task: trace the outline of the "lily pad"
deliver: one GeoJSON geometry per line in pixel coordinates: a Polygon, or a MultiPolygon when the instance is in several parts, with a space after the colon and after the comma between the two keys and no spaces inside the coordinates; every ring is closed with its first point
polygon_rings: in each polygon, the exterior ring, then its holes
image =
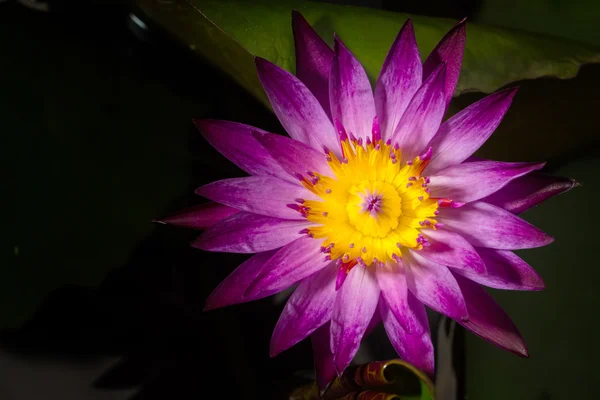
{"type": "MultiPolygon", "coordinates": [[[[268,104],[255,72],[252,56],[261,56],[290,71],[294,72],[294,53],[290,11],[295,8],[302,13],[322,37],[331,44],[334,31],[340,36],[364,65],[371,80],[375,80],[387,52],[401,25],[410,15],[374,9],[303,1],[271,1],[137,0],[138,7],[155,23],[163,27],[187,46],[213,63],[264,103],[268,104]]],[[[467,28],[468,38],[463,67],[456,94],[473,91],[491,92],[511,82],[545,76],[564,78],[574,77],[582,64],[600,62],[600,50],[574,41],[472,23],[467,28]]],[[[423,59],[456,21],[422,16],[410,16],[413,20],[417,38],[423,59]]]]}

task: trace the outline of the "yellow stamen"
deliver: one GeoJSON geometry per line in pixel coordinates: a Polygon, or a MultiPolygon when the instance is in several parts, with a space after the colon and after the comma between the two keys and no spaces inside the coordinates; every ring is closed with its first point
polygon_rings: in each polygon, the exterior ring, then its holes
{"type": "Polygon", "coordinates": [[[435,229],[438,200],[430,198],[427,187],[428,179],[420,176],[428,161],[417,157],[401,166],[401,150],[380,141],[369,143],[364,147],[354,140],[343,140],[342,144],[343,158],[339,159],[331,152],[326,155],[331,171],[331,177],[314,173],[315,180],[305,179],[302,184],[321,199],[316,201],[305,201],[303,205],[307,208],[306,218],[316,224],[309,228],[309,234],[316,238],[323,238],[322,249],[329,254],[332,260],[339,259],[346,265],[371,265],[402,257],[402,253],[408,248],[420,250],[425,242],[419,231],[426,229],[435,229]]]}

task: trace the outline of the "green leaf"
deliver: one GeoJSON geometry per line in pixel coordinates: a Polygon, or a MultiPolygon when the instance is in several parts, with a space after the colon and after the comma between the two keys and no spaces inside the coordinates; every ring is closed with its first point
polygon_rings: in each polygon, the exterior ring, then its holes
{"type": "MultiPolygon", "coordinates": [[[[366,8],[302,1],[232,1],[176,0],[167,2],[159,0],[138,0],[137,4],[148,17],[226,73],[268,106],[266,99],[255,73],[252,55],[263,57],[290,71],[294,71],[294,51],[290,17],[292,8],[299,10],[327,42],[331,45],[334,31],[340,36],[363,64],[371,80],[375,80],[387,52],[400,27],[409,16],[405,14],[366,8]]],[[[576,42],[470,23],[467,29],[467,46],[461,75],[456,94],[473,91],[492,92],[514,81],[547,76],[562,78],[574,77],[582,64],[600,62],[600,50],[576,42]]],[[[422,16],[412,16],[421,53],[423,59],[456,21],[422,16]]]]}
{"type": "Polygon", "coordinates": [[[576,40],[600,47],[600,31],[598,27],[598,15],[600,15],[600,2],[592,0],[484,0],[475,18],[477,22],[550,35],[576,40]]]}

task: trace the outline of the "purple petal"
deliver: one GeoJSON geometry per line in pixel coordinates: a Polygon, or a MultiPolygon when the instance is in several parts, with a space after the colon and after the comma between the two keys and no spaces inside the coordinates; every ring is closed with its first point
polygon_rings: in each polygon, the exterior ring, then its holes
{"type": "Polygon", "coordinates": [[[205,311],[254,300],[269,296],[276,293],[276,291],[270,292],[262,292],[257,296],[245,296],[244,293],[256,278],[266,263],[275,253],[275,251],[268,251],[263,253],[258,253],[251,257],[232,272],[210,295],[206,301],[204,308],[205,311]]]}
{"type": "Polygon", "coordinates": [[[407,277],[408,287],[411,293],[420,301],[434,310],[456,320],[468,319],[468,312],[462,295],[456,281],[447,267],[430,261],[424,258],[415,251],[411,251],[410,254],[404,257],[404,265],[408,266],[407,271],[407,277]]]}
{"type": "Polygon", "coordinates": [[[422,83],[422,66],[411,19],[409,19],[402,27],[390,49],[384,62],[377,82],[374,96],[377,115],[379,119],[381,134],[384,141],[391,137],[410,101],[422,83]]]}
{"type": "Polygon", "coordinates": [[[446,198],[465,203],[481,199],[501,189],[514,179],[520,177],[533,171],[541,169],[546,163],[505,162],[491,161],[474,161],[448,167],[430,177],[431,182],[429,186],[432,197],[446,198]]]}
{"type": "MultiPolygon", "coordinates": [[[[382,321],[381,315],[380,315],[379,311],[375,311],[367,327],[363,336],[363,341],[365,340],[382,321]]],[[[382,301],[380,297],[380,302],[382,301]]]]}
{"type": "Polygon", "coordinates": [[[246,292],[247,296],[254,296],[263,292],[280,291],[289,287],[306,277],[320,270],[331,263],[320,250],[321,245],[321,241],[315,239],[307,236],[303,236],[288,244],[279,250],[266,264],[261,273],[246,292]]]}
{"type": "Polygon", "coordinates": [[[299,212],[289,206],[296,203],[295,199],[316,199],[313,194],[301,186],[270,177],[245,177],[227,179],[213,182],[196,189],[196,194],[237,209],[263,215],[286,219],[299,219],[303,218],[299,212]]]}
{"type": "Polygon", "coordinates": [[[487,271],[483,274],[478,274],[468,270],[454,270],[454,272],[462,275],[469,279],[486,286],[499,289],[532,291],[541,290],[545,288],[543,280],[536,271],[523,260],[511,251],[505,250],[496,250],[481,248],[476,249],[486,265],[487,271]]]}
{"type": "Polygon", "coordinates": [[[296,65],[296,75],[315,96],[329,117],[330,117],[329,89],[329,74],[331,67],[334,52],[313,29],[302,15],[295,9],[292,13],[292,25],[295,45],[296,65]]]}
{"type": "Polygon", "coordinates": [[[384,300],[389,307],[395,318],[402,326],[404,330],[410,333],[416,330],[419,322],[415,320],[415,316],[410,309],[407,298],[409,293],[407,283],[407,278],[403,266],[398,263],[389,262],[383,267],[377,267],[376,272],[377,282],[384,300]]]}
{"type": "Polygon", "coordinates": [[[346,47],[336,35],[334,45],[335,55],[333,59],[329,83],[329,94],[332,118],[339,121],[343,126],[348,134],[364,140],[371,136],[371,132],[375,115],[375,107],[372,89],[364,68],[346,47]]]}
{"type": "Polygon", "coordinates": [[[212,120],[206,120],[194,120],[195,125],[208,142],[218,151],[240,168],[251,175],[262,176],[275,176],[282,179],[294,182],[297,182],[290,178],[272,157],[261,145],[253,135],[262,135],[268,133],[255,127],[238,123],[226,121],[212,120]]]}
{"type": "Polygon", "coordinates": [[[518,88],[513,88],[501,91],[488,96],[473,104],[456,114],[443,123],[438,131],[431,141],[428,146],[433,148],[432,159],[425,170],[426,174],[434,174],[438,171],[449,166],[458,164],[464,161],[485,143],[500,123],[509,107],[518,88]]]}
{"type": "Polygon", "coordinates": [[[320,391],[324,390],[330,382],[334,380],[336,376],[336,372],[334,364],[334,356],[330,346],[331,337],[330,332],[331,323],[328,322],[313,332],[311,339],[313,351],[314,366],[315,366],[317,384],[320,391]]]}
{"type": "Polygon", "coordinates": [[[455,209],[449,208],[442,208],[438,220],[447,228],[460,234],[476,247],[484,247],[510,250],[540,247],[552,242],[553,238],[522,219],[496,206],[479,201],[455,209]]]}
{"type": "Polygon", "coordinates": [[[445,63],[447,67],[446,74],[446,81],[444,91],[446,108],[450,102],[457,84],[462,64],[466,38],[466,20],[462,20],[451,29],[442,39],[430,54],[423,65],[423,79],[426,80],[441,63],[445,63]]]}
{"type": "Polygon", "coordinates": [[[514,180],[500,190],[483,199],[487,203],[493,204],[515,214],[521,213],[556,195],[566,192],[580,184],[570,178],[557,177],[535,172],[514,180]]]}
{"type": "Polygon", "coordinates": [[[259,78],[276,115],[286,131],[294,139],[302,142],[320,151],[325,147],[339,155],[341,151],[337,135],[329,118],[318,101],[308,88],[297,78],[269,61],[256,57],[255,61],[259,78]]]}
{"type": "Polygon", "coordinates": [[[485,265],[475,249],[468,241],[458,234],[444,229],[436,229],[438,230],[427,229],[424,234],[427,238],[430,245],[422,249],[419,254],[425,258],[436,263],[477,273],[483,274],[486,270],[485,265]]]}
{"type": "Polygon", "coordinates": [[[336,266],[333,264],[321,270],[306,278],[301,282],[288,301],[275,327],[271,340],[270,353],[272,357],[291,347],[305,338],[321,326],[330,320],[336,295],[335,284],[336,266]]]}
{"type": "Polygon", "coordinates": [[[228,217],[240,211],[238,210],[218,203],[211,202],[207,203],[181,210],[179,210],[177,214],[154,221],[159,223],[185,227],[199,230],[203,230],[208,228],[228,217]]]}
{"type": "Polygon", "coordinates": [[[428,322],[425,308],[412,294],[408,293],[407,301],[409,309],[414,319],[418,324],[417,328],[411,333],[407,332],[403,327],[396,319],[388,304],[384,301],[379,302],[379,308],[387,335],[400,358],[412,364],[423,371],[431,375],[434,373],[434,351],[428,322]]]}
{"type": "Polygon", "coordinates": [[[411,160],[423,151],[440,126],[445,110],[444,95],[443,90],[445,83],[445,64],[441,64],[421,86],[412,99],[402,117],[396,130],[391,137],[392,142],[400,145],[403,160],[411,160]]]}
{"type": "Polygon", "coordinates": [[[517,328],[510,318],[494,300],[477,284],[455,273],[456,279],[465,298],[469,312],[469,320],[465,322],[457,321],[463,326],[482,338],[504,349],[521,356],[528,357],[528,353],[527,348],[523,339],[517,328]]]}
{"type": "Polygon", "coordinates": [[[191,246],[207,251],[212,251],[238,253],[256,253],[276,249],[285,245],[301,236],[300,231],[312,223],[305,220],[287,220],[244,212],[239,212],[217,224],[205,232],[193,242],[191,246]]]}
{"type": "Polygon", "coordinates": [[[258,139],[263,146],[288,174],[296,178],[299,175],[305,175],[309,172],[317,172],[324,175],[333,175],[330,167],[326,160],[325,154],[314,149],[298,141],[279,135],[264,135],[258,139]]]}
{"type": "Polygon", "coordinates": [[[332,338],[331,346],[334,353],[334,362],[338,375],[348,366],[360,346],[361,341],[377,307],[380,291],[373,273],[370,268],[357,266],[351,269],[346,280],[338,292],[334,305],[331,328],[332,338]]]}

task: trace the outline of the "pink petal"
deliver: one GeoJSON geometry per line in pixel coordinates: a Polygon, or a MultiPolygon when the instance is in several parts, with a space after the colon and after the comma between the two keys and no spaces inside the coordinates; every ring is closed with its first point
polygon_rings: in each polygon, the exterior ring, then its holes
{"type": "Polygon", "coordinates": [[[285,171],[296,179],[298,179],[298,175],[306,176],[307,172],[317,172],[324,175],[332,176],[333,174],[326,160],[325,154],[314,149],[298,141],[279,135],[263,135],[257,139],[269,153],[281,166],[285,171]]]}
{"type": "Polygon", "coordinates": [[[487,203],[493,204],[515,214],[521,213],[556,195],[566,192],[579,185],[579,183],[569,178],[557,177],[535,172],[512,181],[500,190],[483,199],[487,203]]]}
{"type": "Polygon", "coordinates": [[[179,210],[177,214],[154,221],[159,223],[185,227],[199,230],[203,230],[208,228],[228,217],[240,211],[238,210],[218,203],[211,202],[207,203],[181,210],[179,210]]]}
{"type": "Polygon", "coordinates": [[[194,122],[199,131],[214,148],[239,167],[251,175],[262,176],[273,176],[296,183],[296,181],[290,178],[285,172],[261,145],[252,134],[259,135],[267,134],[267,132],[254,127],[234,122],[214,120],[203,120],[197,119],[194,122]]]}
{"type": "Polygon", "coordinates": [[[462,20],[450,30],[433,50],[426,60],[423,66],[423,79],[426,80],[441,63],[445,63],[447,67],[446,74],[446,81],[444,91],[446,108],[450,102],[455,90],[459,77],[462,64],[466,38],[466,20],[462,20]]]}
{"type": "Polygon", "coordinates": [[[407,332],[403,327],[396,319],[388,304],[384,301],[379,302],[379,308],[387,335],[400,358],[412,364],[423,371],[431,375],[434,373],[434,351],[429,328],[425,307],[410,293],[408,293],[407,302],[408,308],[414,319],[418,324],[412,333],[407,332]]]}
{"type": "Polygon", "coordinates": [[[266,263],[275,253],[275,251],[267,251],[267,252],[255,254],[233,271],[210,295],[206,301],[204,308],[205,311],[219,308],[234,304],[246,302],[269,296],[276,293],[276,291],[268,292],[262,292],[257,296],[245,296],[244,293],[256,278],[266,263]]]}
{"type": "Polygon", "coordinates": [[[422,83],[422,66],[411,20],[409,19],[402,27],[390,49],[384,62],[377,82],[374,96],[377,115],[379,119],[381,134],[384,141],[391,137],[410,101],[422,83]]]}
{"type": "Polygon", "coordinates": [[[408,266],[407,271],[407,277],[408,287],[410,291],[418,300],[434,310],[456,320],[463,320],[468,318],[468,314],[465,302],[456,281],[447,267],[430,261],[422,257],[414,251],[411,251],[409,255],[404,256],[404,265],[408,266]]]}
{"type": "Polygon", "coordinates": [[[258,295],[262,292],[277,292],[287,288],[318,271],[331,263],[320,250],[321,246],[321,241],[315,239],[307,236],[303,236],[288,244],[279,250],[275,254],[266,264],[250,288],[246,291],[246,295],[250,296],[254,296],[258,295]]]}
{"type": "Polygon", "coordinates": [[[320,391],[324,390],[330,382],[334,380],[336,376],[336,372],[334,364],[334,356],[330,346],[331,337],[330,332],[331,323],[329,321],[313,332],[311,339],[313,351],[314,366],[315,366],[317,384],[320,391]]]}
{"type": "Polygon", "coordinates": [[[431,182],[429,186],[432,197],[446,198],[465,203],[481,199],[501,189],[514,179],[520,177],[533,171],[541,169],[546,163],[505,162],[491,161],[474,161],[448,167],[438,172],[433,176],[429,177],[431,182]]]}
{"type": "Polygon", "coordinates": [[[409,104],[391,138],[392,142],[400,145],[403,160],[411,160],[423,151],[440,126],[445,110],[444,95],[443,90],[445,83],[445,64],[441,64],[421,86],[416,93],[409,104]]]}
{"type": "Polygon", "coordinates": [[[375,107],[372,89],[364,68],[346,47],[336,35],[335,37],[334,48],[335,54],[330,72],[329,91],[332,118],[339,121],[343,126],[348,134],[364,140],[371,136],[372,126],[375,115],[375,107]]]}
{"type": "Polygon", "coordinates": [[[459,275],[455,274],[456,279],[465,298],[469,312],[469,320],[465,322],[457,321],[463,326],[482,338],[504,349],[521,356],[528,357],[528,353],[526,345],[519,331],[510,318],[494,300],[477,284],[459,275]]]}
{"type": "Polygon", "coordinates": [[[402,326],[404,330],[410,333],[417,329],[419,322],[415,320],[415,316],[410,309],[408,302],[408,293],[407,278],[403,266],[399,263],[389,262],[383,267],[377,267],[376,272],[377,282],[384,300],[389,307],[395,318],[402,326]]]}
{"type": "Polygon", "coordinates": [[[434,174],[438,171],[449,166],[459,164],[468,158],[485,143],[500,123],[511,103],[517,89],[513,88],[501,91],[488,96],[473,104],[456,114],[443,123],[427,147],[432,147],[433,151],[431,160],[425,170],[425,174],[434,174]]]}
{"type": "Polygon", "coordinates": [[[302,220],[287,220],[244,212],[239,212],[217,224],[205,232],[193,242],[191,246],[207,251],[212,251],[238,253],[256,253],[276,249],[302,236],[300,231],[310,225],[310,221],[302,220]]]}
{"type": "Polygon", "coordinates": [[[479,274],[466,270],[454,270],[454,272],[462,275],[471,280],[483,285],[497,289],[535,291],[544,289],[545,285],[541,276],[523,260],[511,251],[505,250],[498,250],[479,248],[477,250],[486,265],[487,272],[483,274],[479,274]]]}
{"type": "Polygon", "coordinates": [[[329,118],[318,101],[308,88],[296,77],[272,63],[257,56],[255,60],[259,78],[276,115],[286,131],[294,139],[302,142],[320,151],[325,147],[340,155],[340,147],[337,135],[329,118]]]}
{"type": "Polygon", "coordinates": [[[357,266],[351,269],[344,283],[338,292],[334,305],[331,328],[332,338],[331,346],[334,353],[334,362],[338,375],[348,366],[360,346],[361,341],[377,307],[380,291],[373,273],[370,268],[357,266]]]}
{"type": "Polygon", "coordinates": [[[329,74],[334,54],[333,50],[320,37],[298,11],[294,10],[292,13],[292,25],[295,45],[296,67],[296,75],[315,96],[329,117],[330,117],[329,89],[329,74]]]}
{"type": "Polygon", "coordinates": [[[444,229],[439,229],[435,230],[429,229],[423,232],[430,245],[419,252],[422,257],[439,264],[482,274],[486,271],[485,264],[475,249],[468,241],[458,234],[444,229]]]}
{"type": "Polygon", "coordinates": [[[300,219],[304,217],[292,206],[296,203],[296,199],[316,199],[313,194],[301,186],[270,177],[247,177],[226,179],[210,183],[195,190],[196,194],[237,209],[263,215],[286,219],[300,219]]]}
{"type": "Polygon", "coordinates": [[[336,297],[335,280],[337,267],[333,264],[303,279],[288,301],[276,325],[271,339],[270,354],[274,356],[298,343],[331,319],[334,301],[336,297]]]}
{"type": "Polygon", "coordinates": [[[457,208],[443,208],[437,219],[449,229],[458,233],[475,246],[510,250],[532,248],[543,246],[552,242],[553,238],[522,219],[496,206],[479,201],[457,208]]]}

